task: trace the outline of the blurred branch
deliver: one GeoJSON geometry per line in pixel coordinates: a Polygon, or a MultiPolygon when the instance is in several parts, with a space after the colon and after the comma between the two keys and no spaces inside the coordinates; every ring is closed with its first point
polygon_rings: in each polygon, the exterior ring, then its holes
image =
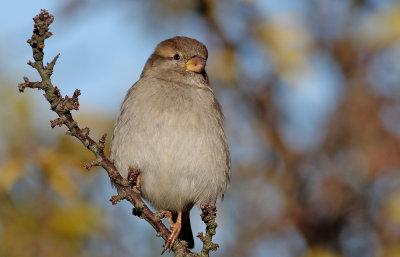
{"type": "MultiPolygon", "coordinates": [[[[258,121],[262,127],[263,131],[269,142],[273,147],[283,158],[287,166],[287,171],[290,171],[301,157],[299,154],[295,153],[285,145],[279,133],[279,130],[276,125],[277,123],[273,116],[275,116],[273,112],[268,112],[269,109],[278,110],[273,105],[270,95],[261,92],[261,95],[248,92],[237,86],[237,90],[241,95],[248,105],[253,106],[258,121]]],[[[198,6],[197,10],[203,17],[222,42],[225,48],[230,49],[235,55],[238,51],[239,45],[225,36],[221,27],[216,18],[215,8],[216,2],[212,0],[198,0],[198,6]]],[[[267,83],[266,87],[267,91],[271,87],[272,83],[267,83]]],[[[250,28],[254,27],[253,24],[248,24],[247,27],[250,28]]],[[[238,81],[234,81],[237,85],[238,81]]],[[[231,64],[235,66],[235,63],[231,64]]],[[[276,74],[275,78],[278,78],[276,74]]]]}
{"type": "MultiPolygon", "coordinates": [[[[157,236],[161,237],[166,241],[171,233],[160,220],[164,217],[158,213],[153,213],[141,198],[140,192],[136,186],[133,186],[136,182],[121,176],[112,162],[105,155],[104,151],[106,136],[105,133],[98,142],[92,139],[89,135],[89,128],[80,128],[77,123],[73,118],[71,112],[73,110],[79,110],[79,103],[78,98],[80,94],[80,90],[76,89],[72,97],[62,96],[57,86],[53,86],[50,78],[53,72],[54,66],[59,56],[59,54],[49,63],[43,66],[44,46],[44,41],[53,34],[49,31],[49,26],[54,20],[54,16],[50,14],[47,10],[41,10],[40,14],[33,18],[34,22],[34,28],[32,38],[26,41],[32,46],[34,62],[30,61],[27,63],[39,72],[42,81],[32,82],[26,77],[24,77],[24,83],[19,83],[18,88],[21,93],[27,88],[36,88],[45,92],[44,96],[50,104],[52,110],[57,113],[58,118],[51,121],[51,127],[66,125],[68,129],[68,134],[77,138],[87,148],[96,156],[95,160],[83,166],[89,170],[92,166],[101,166],[106,170],[111,180],[118,189],[118,195],[112,197],[110,201],[114,204],[124,199],[129,201],[134,207],[133,214],[142,218],[152,225],[157,232],[157,236]]],[[[211,239],[215,232],[216,225],[215,220],[215,215],[216,211],[215,207],[205,206],[203,209],[202,219],[206,224],[206,236],[200,237],[203,242],[203,249],[201,255],[189,251],[187,244],[177,240],[174,245],[173,250],[175,256],[209,256],[209,251],[217,249],[218,245],[212,243],[211,239]]],[[[130,173],[135,172],[131,170],[130,173]]]]}

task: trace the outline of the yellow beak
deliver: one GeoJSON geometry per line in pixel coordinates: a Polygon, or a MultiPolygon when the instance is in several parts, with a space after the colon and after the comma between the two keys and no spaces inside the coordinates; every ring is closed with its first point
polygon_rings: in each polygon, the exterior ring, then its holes
{"type": "Polygon", "coordinates": [[[193,71],[191,72],[201,73],[204,69],[206,65],[206,60],[200,57],[193,57],[183,66],[185,66],[187,71],[193,71]]]}

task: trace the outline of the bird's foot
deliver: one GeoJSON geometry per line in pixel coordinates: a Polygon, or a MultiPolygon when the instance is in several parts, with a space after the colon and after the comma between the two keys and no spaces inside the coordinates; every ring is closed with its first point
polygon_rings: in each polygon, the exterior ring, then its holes
{"type": "Polygon", "coordinates": [[[140,173],[137,177],[136,182],[136,187],[139,192],[141,189],[141,175],[140,173]]]}
{"type": "Polygon", "coordinates": [[[170,211],[163,211],[161,212],[163,217],[168,219],[168,222],[172,230],[172,226],[173,227],[175,223],[173,222],[172,215],[170,211]]]}
{"type": "Polygon", "coordinates": [[[172,215],[171,212],[167,211],[164,211],[163,213],[164,217],[168,218],[168,222],[170,226],[171,232],[171,233],[167,241],[164,246],[164,248],[161,254],[162,254],[168,249],[172,249],[173,246],[180,233],[182,225],[182,211],[179,211],[178,214],[176,222],[174,223],[172,219],[172,215]]]}
{"type": "Polygon", "coordinates": [[[139,192],[141,188],[141,176],[140,171],[132,167],[129,168],[128,176],[128,180],[132,187],[133,187],[134,184],[136,188],[139,192]]]}

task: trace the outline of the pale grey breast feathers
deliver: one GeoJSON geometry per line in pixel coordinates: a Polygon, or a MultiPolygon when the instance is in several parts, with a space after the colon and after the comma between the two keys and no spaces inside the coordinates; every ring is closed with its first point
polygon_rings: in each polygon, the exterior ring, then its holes
{"type": "Polygon", "coordinates": [[[178,210],[187,205],[209,202],[213,203],[222,196],[229,182],[230,172],[230,161],[229,152],[222,124],[223,117],[220,107],[211,90],[207,87],[202,88],[188,85],[169,82],[149,77],[142,77],[129,91],[121,107],[121,113],[116,125],[111,146],[111,158],[122,175],[127,176],[129,166],[137,167],[142,174],[142,194],[155,208],[169,210],[178,210]]]}

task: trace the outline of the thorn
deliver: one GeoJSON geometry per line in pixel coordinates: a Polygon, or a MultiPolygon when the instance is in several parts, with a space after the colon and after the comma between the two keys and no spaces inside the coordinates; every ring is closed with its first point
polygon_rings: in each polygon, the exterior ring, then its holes
{"type": "Polygon", "coordinates": [[[27,64],[31,66],[33,69],[35,65],[35,63],[29,60],[27,64]]]}
{"type": "MultiPolygon", "coordinates": [[[[48,62],[45,68],[45,69],[47,72],[48,76],[51,76],[53,72],[53,69],[55,65],[58,58],[59,58],[60,54],[57,54],[49,64],[48,62]]],[[[49,31],[48,33],[50,33],[49,31]]]]}
{"type": "Polygon", "coordinates": [[[202,242],[204,237],[203,232],[199,232],[196,237],[198,237],[201,241],[202,239],[202,242]]]}

